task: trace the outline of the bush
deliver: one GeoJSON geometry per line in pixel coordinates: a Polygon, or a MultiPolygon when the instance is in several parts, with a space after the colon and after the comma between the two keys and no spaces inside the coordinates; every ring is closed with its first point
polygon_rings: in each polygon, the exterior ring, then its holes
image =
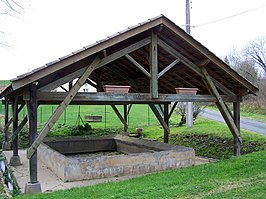
{"type": "MultiPolygon", "coordinates": [[[[170,136],[170,143],[172,144],[185,146],[194,148],[195,151],[197,156],[203,156],[218,159],[225,159],[229,158],[233,156],[233,138],[229,138],[216,136],[207,134],[203,134],[199,135],[195,134],[174,134],[170,136]]],[[[266,144],[265,142],[253,141],[248,141],[244,139],[242,144],[241,147],[241,155],[247,154],[250,153],[257,151],[266,150],[266,144]]]]}
{"type": "Polygon", "coordinates": [[[84,125],[68,126],[59,126],[49,133],[49,136],[87,136],[100,136],[105,135],[118,134],[122,132],[122,129],[116,129],[118,128],[112,129],[108,129],[110,128],[104,129],[92,129],[92,127],[88,124],[90,123],[85,123],[84,125]]]}

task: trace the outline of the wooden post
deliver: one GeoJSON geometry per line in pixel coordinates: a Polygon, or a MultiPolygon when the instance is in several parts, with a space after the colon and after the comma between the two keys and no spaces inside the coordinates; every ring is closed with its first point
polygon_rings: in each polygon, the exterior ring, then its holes
{"type": "MultiPolygon", "coordinates": [[[[29,124],[29,141],[30,145],[35,141],[37,134],[37,103],[36,84],[31,84],[30,87],[30,100],[28,104],[29,124]]],[[[30,175],[30,183],[34,183],[38,182],[37,179],[37,149],[33,154],[31,158],[29,159],[30,175]]]]}
{"type": "Polygon", "coordinates": [[[7,97],[5,100],[5,125],[4,132],[5,136],[4,141],[2,146],[3,150],[9,150],[11,149],[11,145],[9,140],[10,134],[8,130],[9,114],[9,100],[7,97]]]}
{"type": "Polygon", "coordinates": [[[128,116],[127,111],[127,105],[125,105],[127,104],[123,105],[124,109],[124,119],[126,123],[125,125],[124,123],[124,132],[127,133],[128,131],[127,117],[128,116]]]}
{"type": "Polygon", "coordinates": [[[150,47],[150,76],[151,74],[150,83],[150,91],[152,98],[158,98],[158,47],[157,45],[158,41],[157,36],[153,31],[152,33],[152,39],[150,47]]]}
{"type": "Polygon", "coordinates": [[[164,128],[164,143],[168,143],[169,141],[169,133],[170,132],[169,125],[169,104],[164,104],[164,120],[166,124],[168,127],[169,131],[169,132],[165,130],[164,128]]]}
{"type": "MultiPolygon", "coordinates": [[[[5,127],[8,123],[9,119],[9,112],[8,107],[9,109],[9,105],[8,102],[9,104],[9,99],[6,99],[5,102],[5,127]]],[[[9,138],[8,134],[8,130],[6,131],[5,132],[5,142],[8,142],[8,138],[9,138]]]]}
{"type": "MultiPolygon", "coordinates": [[[[237,128],[240,133],[240,98],[241,97],[237,96],[237,102],[235,102],[233,103],[233,107],[234,121],[237,128]]],[[[234,156],[240,156],[241,154],[241,144],[236,136],[233,133],[234,143],[234,156]]]]}
{"type": "MultiPolygon", "coordinates": [[[[37,90],[36,86],[37,87],[36,83],[32,83],[29,88],[29,92],[30,98],[28,102],[27,100],[27,105],[29,121],[29,144],[32,145],[32,144],[35,140],[37,136],[37,90]]],[[[36,193],[41,192],[41,186],[39,182],[38,181],[38,173],[37,154],[37,150],[35,150],[33,154],[29,159],[29,167],[30,181],[26,184],[25,189],[25,193],[36,193]]]]}
{"type": "MultiPolygon", "coordinates": [[[[13,155],[10,160],[10,165],[15,166],[21,165],[20,158],[18,154],[18,136],[16,136],[13,141],[12,143],[13,155]]],[[[19,98],[15,97],[12,102],[13,119],[13,134],[14,134],[18,127],[18,99],[19,98]]]]}

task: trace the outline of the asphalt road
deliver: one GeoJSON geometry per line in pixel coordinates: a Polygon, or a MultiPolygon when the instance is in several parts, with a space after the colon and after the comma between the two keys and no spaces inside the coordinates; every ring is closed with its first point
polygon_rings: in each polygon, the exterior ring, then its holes
{"type": "MultiPolygon", "coordinates": [[[[253,120],[242,118],[240,120],[240,127],[243,129],[250,130],[250,131],[266,135],[266,123],[253,120]]],[[[220,122],[226,123],[225,122],[223,118],[220,113],[220,112],[207,109],[204,109],[201,114],[201,116],[206,118],[220,122]]]]}

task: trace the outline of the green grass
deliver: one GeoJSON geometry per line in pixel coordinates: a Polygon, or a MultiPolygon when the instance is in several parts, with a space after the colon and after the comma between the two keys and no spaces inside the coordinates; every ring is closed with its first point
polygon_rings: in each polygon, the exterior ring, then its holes
{"type": "Polygon", "coordinates": [[[54,199],[61,198],[80,198],[78,199],[87,198],[266,198],[266,172],[265,168],[266,164],[266,151],[262,151],[243,156],[238,158],[234,158],[214,163],[175,170],[157,173],[124,181],[100,184],[92,186],[83,187],[43,194],[29,195],[24,195],[17,198],[33,198],[37,199],[54,198],[54,199]]]}
{"type": "Polygon", "coordinates": [[[4,85],[9,85],[11,83],[10,80],[0,80],[0,84],[1,86],[4,85]]]}
{"type": "MultiPolygon", "coordinates": [[[[170,143],[177,145],[187,146],[195,149],[197,155],[201,156],[205,156],[217,159],[221,159],[230,158],[233,154],[233,140],[232,135],[228,128],[225,124],[209,120],[202,118],[198,118],[195,122],[192,128],[186,128],[185,126],[179,127],[171,126],[170,143]]],[[[255,133],[245,130],[241,129],[241,136],[243,140],[241,151],[242,154],[246,154],[252,152],[266,149],[266,136],[255,133]]],[[[155,139],[161,141],[163,140],[163,129],[159,126],[150,126],[144,128],[144,137],[155,139]]]]}
{"type": "MultiPolygon", "coordinates": [[[[259,112],[261,111],[257,111],[256,108],[252,108],[254,109],[252,110],[251,111],[249,107],[247,111],[247,108],[242,105],[244,104],[241,104],[241,110],[240,114],[241,118],[245,118],[259,121],[264,122],[266,122],[266,115],[261,113],[259,112]]],[[[218,111],[218,109],[214,106],[208,106],[208,109],[218,111]]]]}

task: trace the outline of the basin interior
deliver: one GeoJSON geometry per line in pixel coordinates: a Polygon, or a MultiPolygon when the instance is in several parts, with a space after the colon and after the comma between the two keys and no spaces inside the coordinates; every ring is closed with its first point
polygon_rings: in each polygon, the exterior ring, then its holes
{"type": "Polygon", "coordinates": [[[69,157],[80,156],[90,156],[94,157],[104,155],[118,155],[123,154],[125,155],[135,153],[151,152],[160,151],[160,149],[151,146],[143,145],[137,142],[130,142],[123,140],[115,139],[111,136],[106,137],[77,137],[61,138],[47,139],[44,143],[50,147],[54,150],[64,155],[69,157]]]}

